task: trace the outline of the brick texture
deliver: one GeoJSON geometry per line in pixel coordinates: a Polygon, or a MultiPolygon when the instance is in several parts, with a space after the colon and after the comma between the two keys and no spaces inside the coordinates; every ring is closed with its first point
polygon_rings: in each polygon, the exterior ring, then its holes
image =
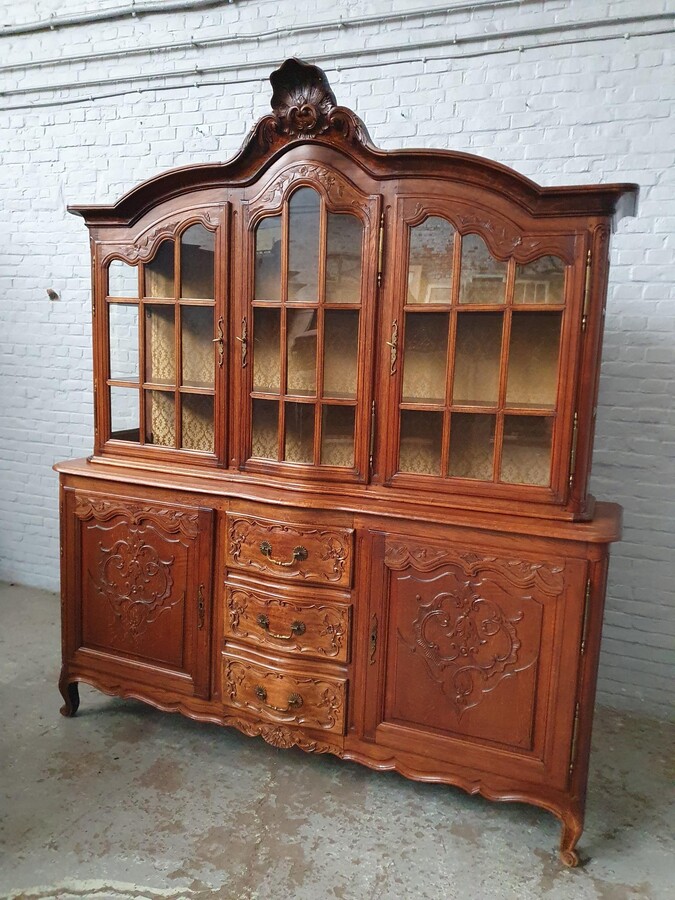
{"type": "Polygon", "coordinates": [[[604,703],[664,715],[672,703],[675,622],[673,611],[675,528],[675,235],[675,85],[672,5],[665,0],[508,2],[394,3],[390,0],[317,0],[312,4],[249,0],[209,7],[187,2],[181,12],[144,14],[141,0],[134,15],[102,17],[129,4],[108,0],[45,0],[3,4],[5,26],[56,18],[50,27],[0,35],[0,107],[0,305],[0,422],[0,576],[53,589],[58,583],[57,479],[49,467],[59,459],[88,454],[93,441],[88,237],[81,222],[65,212],[66,203],[110,202],[142,180],[175,165],[225,159],[235,153],[252,122],[269,108],[269,71],[290,54],[318,62],[326,69],[339,101],[357,110],[380,147],[440,146],[479,154],[501,161],[543,185],[633,180],[641,185],[639,217],[623,221],[614,237],[592,488],[597,497],[620,501],[625,509],[625,539],[613,549],[598,697],[604,703]],[[99,21],[60,27],[58,17],[95,13],[99,21]]]}

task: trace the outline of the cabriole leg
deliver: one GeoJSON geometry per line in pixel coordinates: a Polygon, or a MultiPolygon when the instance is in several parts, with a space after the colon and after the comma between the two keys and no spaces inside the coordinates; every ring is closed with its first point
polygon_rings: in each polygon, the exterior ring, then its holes
{"type": "Polygon", "coordinates": [[[78,682],[69,681],[67,675],[63,673],[59,682],[59,690],[64,700],[64,704],[60,709],[60,713],[66,717],[71,717],[75,716],[80,703],[78,682]]]}
{"type": "Polygon", "coordinates": [[[564,865],[571,867],[575,867],[579,865],[579,857],[575,847],[583,831],[583,816],[573,811],[568,811],[561,815],[562,826],[559,856],[564,865]]]}

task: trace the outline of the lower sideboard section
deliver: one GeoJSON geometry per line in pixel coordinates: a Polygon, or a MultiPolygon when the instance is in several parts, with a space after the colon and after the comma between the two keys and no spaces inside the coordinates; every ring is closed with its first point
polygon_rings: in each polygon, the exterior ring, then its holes
{"type": "Polygon", "coordinates": [[[576,540],[573,524],[567,540],[494,531],[340,515],[333,525],[329,511],[287,510],[288,529],[280,512],[228,515],[228,498],[174,492],[63,482],[62,487],[63,592],[63,664],[60,684],[64,715],[74,715],[79,703],[78,682],[87,682],[109,694],[140,699],[159,708],[235,728],[281,748],[296,746],[310,752],[329,752],[383,771],[393,769],[410,778],[451,784],[492,799],[526,801],[548,809],[562,820],[561,858],[567,865],[577,865],[576,845],[582,830],[593,705],[608,546],[576,540]],[[231,541],[233,521],[252,546],[244,566],[231,541]]]}

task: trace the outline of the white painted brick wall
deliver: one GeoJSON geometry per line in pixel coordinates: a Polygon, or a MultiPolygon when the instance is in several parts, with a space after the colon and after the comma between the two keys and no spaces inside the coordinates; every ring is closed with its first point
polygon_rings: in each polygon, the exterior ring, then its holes
{"type": "MultiPolygon", "coordinates": [[[[0,269],[1,483],[0,576],[54,589],[58,582],[56,460],[88,454],[92,444],[89,249],[85,226],[64,211],[67,203],[111,202],[136,183],[174,165],[226,159],[236,151],[251,123],[269,108],[268,72],[291,54],[324,66],[339,101],[356,109],[381,147],[439,146],[481,154],[510,165],[543,185],[633,180],[641,185],[639,218],[624,221],[614,237],[593,478],[593,492],[625,506],[625,539],[612,553],[599,691],[601,702],[664,714],[672,702],[674,645],[675,379],[675,178],[673,6],[671,0],[562,0],[435,3],[418,0],[317,0],[312,4],[242,0],[214,7],[116,19],[0,37],[0,107],[0,269]],[[190,40],[226,39],[193,47],[190,40]],[[60,300],[49,301],[46,288],[57,290],[60,300]]],[[[5,25],[119,9],[123,0],[14,0],[0,4],[5,25]]]]}

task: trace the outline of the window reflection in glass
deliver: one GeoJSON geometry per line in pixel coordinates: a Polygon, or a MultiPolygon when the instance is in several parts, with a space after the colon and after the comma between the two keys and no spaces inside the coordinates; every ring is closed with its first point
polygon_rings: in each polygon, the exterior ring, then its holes
{"type": "Polygon", "coordinates": [[[447,313],[414,313],[406,313],[405,322],[405,350],[403,370],[403,402],[443,403],[445,398],[449,317],[447,313]]]}
{"type": "Polygon", "coordinates": [[[457,316],[457,331],[455,351],[455,367],[453,385],[453,403],[462,406],[496,406],[498,400],[503,318],[503,313],[475,313],[463,312],[457,316]]]}
{"type": "Polygon", "coordinates": [[[181,238],[181,297],[185,298],[206,299],[214,299],[214,258],[215,234],[200,224],[196,224],[186,229],[181,238]]]}
{"type": "Polygon", "coordinates": [[[293,302],[302,301],[315,303],[318,299],[319,237],[320,229],[320,197],[312,188],[301,188],[292,195],[289,205],[289,249],[288,272],[288,301],[293,302]]]}
{"type": "Polygon", "coordinates": [[[564,294],[565,266],[561,259],[551,256],[545,256],[524,265],[517,265],[514,293],[514,304],[564,304],[564,294]]]}
{"type": "Polygon", "coordinates": [[[113,386],[109,387],[110,395],[111,419],[111,439],[139,442],[139,390],[113,386]]]}
{"type": "Polygon", "coordinates": [[[451,299],[454,229],[448,221],[432,215],[419,225],[410,228],[410,242],[407,302],[411,304],[449,304],[451,299]]]}
{"type": "Polygon", "coordinates": [[[308,403],[285,403],[285,434],[284,459],[289,462],[306,463],[313,463],[314,457],[313,447],[314,441],[314,404],[308,403]]]}
{"type": "Polygon", "coordinates": [[[305,396],[316,395],[317,316],[317,311],[310,309],[297,309],[288,311],[287,322],[287,393],[305,396]]]}
{"type": "Polygon", "coordinates": [[[327,213],[327,222],[326,290],[325,295],[326,303],[360,303],[361,295],[361,256],[363,233],[363,226],[355,216],[327,213]]]}
{"type": "Polygon", "coordinates": [[[138,313],[138,304],[108,303],[109,327],[110,365],[110,379],[115,380],[138,381],[139,377],[138,313]]]}
{"type": "Polygon", "coordinates": [[[255,256],[255,299],[259,301],[279,302],[281,297],[281,253],[282,249],[281,216],[275,216],[262,219],[256,229],[255,256]]]}
{"type": "Polygon", "coordinates": [[[120,260],[112,260],[108,267],[108,296],[114,297],[131,298],[138,298],[138,267],[130,265],[120,260]]]}
{"type": "Polygon", "coordinates": [[[160,245],[153,260],[145,265],[145,297],[174,298],[174,241],[163,241],[160,245]]]}
{"type": "Polygon", "coordinates": [[[507,263],[496,260],[490,252],[484,240],[476,234],[468,234],[462,237],[462,244],[460,288],[460,303],[469,304],[504,304],[505,294],[507,263]]]}

